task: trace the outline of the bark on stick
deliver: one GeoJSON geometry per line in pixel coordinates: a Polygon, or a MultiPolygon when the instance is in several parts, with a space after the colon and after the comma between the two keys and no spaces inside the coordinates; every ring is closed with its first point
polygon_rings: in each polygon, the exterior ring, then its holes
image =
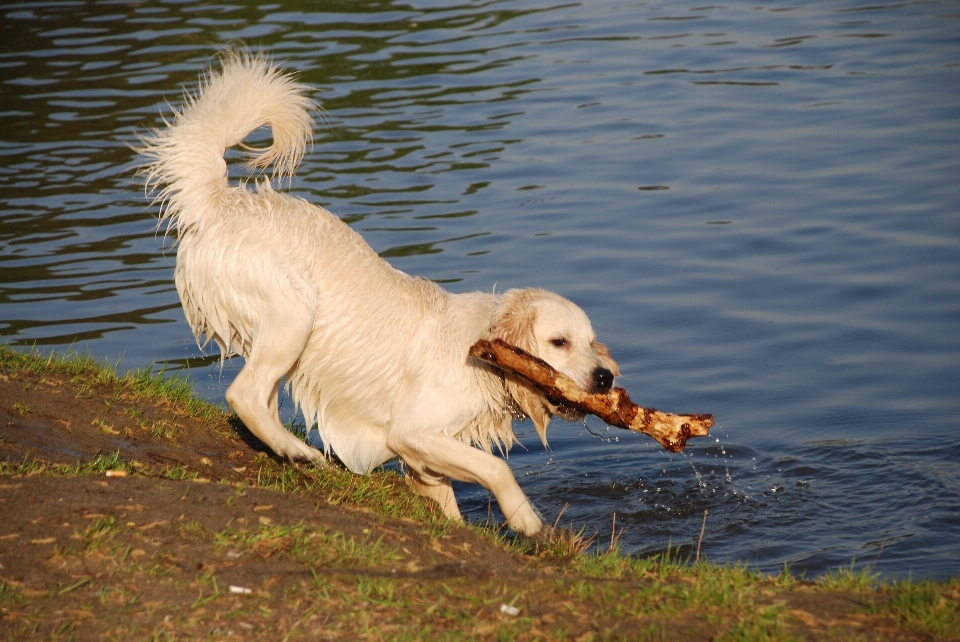
{"type": "Polygon", "coordinates": [[[655,409],[637,406],[629,397],[625,389],[616,387],[605,394],[584,392],[571,378],[557,371],[544,361],[499,339],[492,341],[480,340],[471,347],[469,355],[522,377],[539,390],[555,405],[563,404],[581,412],[595,415],[607,424],[649,435],[671,452],[680,452],[685,446],[687,439],[698,436],[706,436],[714,422],[711,414],[681,415],[661,412],[655,409]]]}

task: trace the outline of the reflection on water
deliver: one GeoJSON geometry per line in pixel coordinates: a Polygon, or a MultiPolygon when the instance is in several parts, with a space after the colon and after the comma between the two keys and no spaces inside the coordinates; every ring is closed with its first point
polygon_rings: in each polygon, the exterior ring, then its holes
{"type": "MultiPolygon", "coordinates": [[[[641,402],[674,411],[713,412],[719,420],[714,439],[691,443],[685,456],[663,453],[649,440],[596,425],[554,424],[548,451],[541,450],[531,425],[517,426],[523,443],[509,458],[522,484],[549,522],[569,503],[563,519],[608,535],[614,512],[628,551],[694,547],[707,509],[704,552],[714,560],[746,560],[775,573],[784,563],[809,574],[856,559],[890,575],[950,575],[959,571],[960,375],[960,237],[958,15],[949,2],[883,5],[849,2],[795,6],[593,3],[541,5],[519,0],[441,6],[379,2],[235,4],[58,2],[6,4],[0,22],[0,336],[10,344],[78,348],[133,368],[152,363],[191,370],[201,393],[218,402],[239,366],[199,352],[183,319],[172,280],[175,249],[144,200],[129,146],[141,128],[158,125],[222,43],[237,39],[267,50],[314,88],[325,110],[314,145],[290,189],[340,215],[398,268],[436,280],[457,291],[536,285],[558,291],[582,304],[623,368],[622,384],[641,402]]],[[[468,518],[486,520],[488,496],[474,487],[457,488],[468,518]]]]}

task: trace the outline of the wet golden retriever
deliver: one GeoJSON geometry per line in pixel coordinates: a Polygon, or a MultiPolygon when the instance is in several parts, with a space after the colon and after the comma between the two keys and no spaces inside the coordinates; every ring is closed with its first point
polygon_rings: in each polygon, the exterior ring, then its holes
{"type": "Polygon", "coordinates": [[[531,536],[543,525],[505,461],[491,453],[493,444],[510,449],[513,416],[531,416],[543,441],[551,416],[577,417],[497,370],[467,356],[469,347],[480,338],[500,338],[541,358],[591,392],[609,391],[618,369],[581,309],[560,295],[537,289],[517,289],[502,293],[451,294],[430,281],[408,275],[391,267],[339,218],[305,200],[275,191],[267,179],[250,186],[229,184],[224,153],[263,125],[272,128],[273,144],[251,153],[249,165],[258,169],[273,165],[275,176],[289,176],[295,170],[312,135],[314,103],[305,95],[308,90],[260,56],[234,50],[222,55],[220,69],[212,69],[166,127],[143,134],[138,150],[150,159],[142,168],[161,208],[161,219],[177,231],[178,243],[175,279],[185,315],[197,338],[218,343],[222,356],[242,355],[246,363],[226,392],[227,401],[253,433],[278,455],[294,460],[320,461],[332,451],[351,471],[362,474],[398,456],[415,490],[437,501],[448,516],[461,520],[450,479],[481,484],[495,495],[511,529],[531,536]],[[285,378],[309,426],[316,422],[326,453],[316,450],[285,430],[278,416],[278,389],[285,378]]]}

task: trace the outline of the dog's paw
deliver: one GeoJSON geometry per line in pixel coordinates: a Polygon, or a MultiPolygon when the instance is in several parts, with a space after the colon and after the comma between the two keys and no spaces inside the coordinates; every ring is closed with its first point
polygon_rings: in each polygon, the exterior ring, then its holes
{"type": "Polygon", "coordinates": [[[318,463],[326,460],[324,453],[295,438],[291,438],[276,450],[277,455],[294,462],[318,463]]]}
{"type": "Polygon", "coordinates": [[[509,515],[507,522],[511,529],[529,537],[533,537],[540,533],[543,527],[543,523],[531,505],[527,500],[509,515]]]}

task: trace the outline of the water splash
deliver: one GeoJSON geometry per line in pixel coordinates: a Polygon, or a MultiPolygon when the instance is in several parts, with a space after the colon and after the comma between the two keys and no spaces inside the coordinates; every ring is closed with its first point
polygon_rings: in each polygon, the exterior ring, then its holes
{"type": "Polygon", "coordinates": [[[706,491],[708,487],[701,474],[694,464],[693,459],[692,453],[689,451],[684,451],[682,453],[689,464],[695,475],[697,479],[697,484],[698,488],[702,491],[706,491]]]}
{"type": "MultiPolygon", "coordinates": [[[[582,420],[582,425],[585,431],[592,436],[606,443],[619,443],[619,436],[616,435],[610,436],[595,432],[591,429],[588,423],[588,417],[585,416],[582,420]]],[[[604,432],[609,432],[612,428],[611,426],[604,424],[604,432]]]]}

